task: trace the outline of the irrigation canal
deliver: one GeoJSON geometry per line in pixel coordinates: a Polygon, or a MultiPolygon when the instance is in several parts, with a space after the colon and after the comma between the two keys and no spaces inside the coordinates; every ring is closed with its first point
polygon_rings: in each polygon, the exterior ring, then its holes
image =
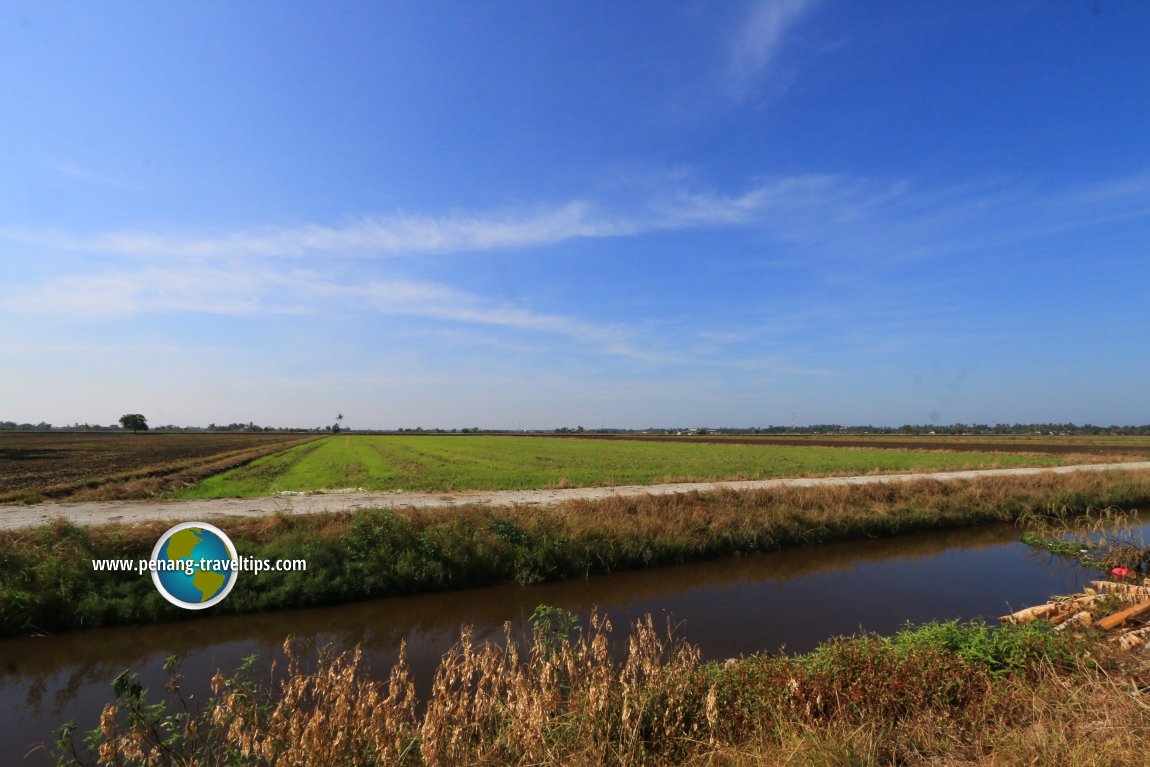
{"type": "Polygon", "coordinates": [[[1081,588],[1091,575],[1076,563],[1020,544],[1017,527],[993,526],[843,543],[548,584],[500,586],[467,591],[380,600],[337,607],[240,616],[195,615],[183,622],[151,626],[99,629],[56,636],[0,640],[0,764],[52,764],[44,750],[23,759],[33,742],[50,739],[52,729],[74,718],[82,731],[94,727],[117,674],[130,667],[155,697],[163,687],[165,657],[178,655],[185,689],[206,698],[209,679],[217,669],[234,670],[246,656],[259,655],[258,670],[280,655],[285,634],[341,647],[361,646],[372,674],[384,676],[404,639],[420,693],[427,692],[436,662],[458,637],[460,624],[472,624],[477,638],[501,639],[505,620],[522,632],[533,609],[542,602],[587,616],[594,606],[613,620],[616,650],[624,649],[629,623],[649,612],[662,624],[669,617],[678,636],[700,646],[705,658],[718,659],[767,650],[806,651],[830,636],[864,630],[891,633],[910,621],[989,618],[1081,588]]]}

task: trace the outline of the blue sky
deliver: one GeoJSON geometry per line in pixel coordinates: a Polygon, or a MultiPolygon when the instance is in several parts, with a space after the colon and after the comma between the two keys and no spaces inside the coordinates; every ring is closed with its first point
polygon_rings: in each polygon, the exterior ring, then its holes
{"type": "Polygon", "coordinates": [[[816,0],[693,2],[201,2],[84,4],[34,1],[0,5],[0,420],[112,423],[124,412],[142,412],[154,423],[325,425],[341,411],[352,428],[759,425],[799,423],[1150,422],[1150,2],[847,2],[816,0]]]}

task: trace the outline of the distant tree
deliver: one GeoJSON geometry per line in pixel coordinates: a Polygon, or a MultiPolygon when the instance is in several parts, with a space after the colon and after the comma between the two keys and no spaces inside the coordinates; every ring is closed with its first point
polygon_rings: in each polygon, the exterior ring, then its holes
{"type": "Polygon", "coordinates": [[[134,432],[145,431],[149,428],[147,424],[145,416],[141,414],[125,414],[120,417],[119,421],[123,429],[130,429],[134,432]]]}

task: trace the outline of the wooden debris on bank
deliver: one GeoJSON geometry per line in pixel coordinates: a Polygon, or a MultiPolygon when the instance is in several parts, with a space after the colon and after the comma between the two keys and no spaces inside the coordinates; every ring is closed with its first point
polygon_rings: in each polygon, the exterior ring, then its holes
{"type": "Polygon", "coordinates": [[[1091,581],[1091,585],[1096,589],[1101,591],[1103,590],[1122,595],[1128,595],[1133,598],[1141,600],[1150,599],[1150,585],[1137,585],[1125,583],[1102,581],[1091,581]]]}
{"type": "Polygon", "coordinates": [[[1056,632],[1073,627],[1094,627],[1111,633],[1110,640],[1124,650],[1150,645],[1150,625],[1142,625],[1150,621],[1150,579],[1146,579],[1142,585],[1096,580],[1081,593],[1053,599],[1049,603],[1026,608],[1000,618],[1002,622],[1017,624],[1045,620],[1056,626],[1056,632]],[[1107,598],[1112,598],[1130,606],[1102,618],[1096,618],[1098,603],[1107,598]]]}
{"type": "Polygon", "coordinates": [[[1122,626],[1131,621],[1150,615],[1150,599],[1134,606],[1118,612],[1097,621],[1095,626],[1103,630],[1111,630],[1122,626]]]}
{"type": "Polygon", "coordinates": [[[1115,639],[1120,649],[1129,650],[1145,645],[1150,639],[1150,626],[1139,629],[1136,629],[1121,633],[1115,639]]]}
{"type": "Polygon", "coordinates": [[[1040,618],[1049,617],[1055,614],[1059,611],[1060,605],[1055,603],[1049,603],[1023,609],[1008,616],[1003,616],[1000,620],[1013,623],[1029,623],[1040,618]]]}

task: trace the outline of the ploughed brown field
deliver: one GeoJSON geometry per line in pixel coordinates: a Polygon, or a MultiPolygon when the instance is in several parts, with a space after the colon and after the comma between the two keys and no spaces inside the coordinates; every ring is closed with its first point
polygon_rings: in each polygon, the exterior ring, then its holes
{"type": "Polygon", "coordinates": [[[120,433],[0,432],[0,502],[33,502],[56,499],[81,500],[107,500],[161,493],[198,481],[208,476],[318,437],[320,435],[225,433],[120,433]]]}

